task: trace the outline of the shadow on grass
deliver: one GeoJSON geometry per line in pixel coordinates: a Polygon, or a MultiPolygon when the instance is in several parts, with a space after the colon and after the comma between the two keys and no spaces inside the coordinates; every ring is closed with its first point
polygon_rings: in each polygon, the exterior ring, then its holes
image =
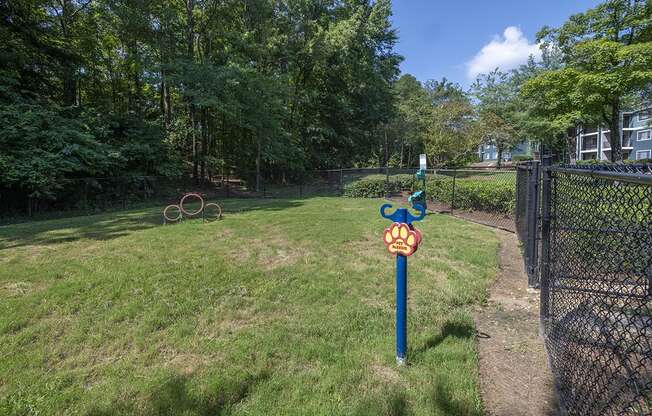
{"type": "Polygon", "coordinates": [[[356,416],[374,416],[378,415],[397,416],[406,416],[411,414],[408,403],[403,392],[391,391],[384,391],[383,395],[370,398],[359,405],[353,414],[356,416]]]}
{"type": "Polygon", "coordinates": [[[448,338],[451,337],[459,339],[467,339],[475,336],[475,328],[469,323],[453,321],[447,321],[443,326],[441,332],[426,339],[423,344],[414,348],[411,353],[417,361],[429,350],[438,346],[448,338]]]}
{"type": "MultiPolygon", "coordinates": [[[[85,239],[98,241],[114,239],[147,229],[163,225],[163,219],[162,214],[163,206],[153,208],[106,213],[87,216],[0,226],[0,250],[32,245],[53,245],[85,239]]],[[[274,199],[266,200],[244,199],[236,200],[220,201],[226,214],[235,212],[258,211],[278,211],[302,205],[301,200],[288,200],[274,199]]]]}
{"type": "MultiPolygon", "coordinates": [[[[152,414],[161,415],[199,415],[212,416],[219,415],[247,399],[257,384],[265,381],[270,376],[265,372],[248,376],[219,387],[219,391],[194,391],[190,386],[192,379],[181,376],[177,376],[169,380],[152,392],[148,401],[144,407],[150,410],[152,414]]],[[[129,409],[122,408],[118,406],[109,408],[92,409],[86,414],[90,416],[109,416],[130,413],[129,409]]]]}
{"type": "Polygon", "coordinates": [[[451,386],[453,385],[447,377],[441,375],[436,377],[435,387],[432,396],[433,412],[436,414],[452,415],[480,416],[483,414],[480,408],[476,407],[475,403],[467,401],[462,401],[456,398],[451,386]]]}

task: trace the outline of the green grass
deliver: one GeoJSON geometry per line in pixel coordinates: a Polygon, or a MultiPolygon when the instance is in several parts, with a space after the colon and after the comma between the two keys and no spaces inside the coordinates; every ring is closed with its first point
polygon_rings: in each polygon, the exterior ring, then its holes
{"type": "Polygon", "coordinates": [[[295,414],[300,415],[482,415],[478,385],[476,345],[471,308],[485,300],[487,287],[497,270],[497,239],[491,230],[446,216],[431,214],[418,226],[425,236],[420,250],[409,260],[409,366],[397,369],[394,356],[394,265],[380,238],[388,222],[378,215],[379,200],[317,198],[300,200],[227,201],[225,218],[218,222],[188,221],[177,225],[161,226],[159,209],[145,209],[0,227],[0,415],[110,415],[114,414],[245,415],[295,414]]]}

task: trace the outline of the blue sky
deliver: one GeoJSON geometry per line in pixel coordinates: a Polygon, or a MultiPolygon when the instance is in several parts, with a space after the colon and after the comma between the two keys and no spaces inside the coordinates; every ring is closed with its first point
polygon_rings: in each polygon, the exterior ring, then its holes
{"type": "Polygon", "coordinates": [[[537,31],[544,25],[559,26],[572,14],[583,11],[601,3],[597,0],[465,0],[393,0],[393,24],[398,29],[399,41],[396,49],[405,59],[401,66],[403,72],[412,74],[422,81],[445,77],[466,87],[474,80],[475,74],[488,71],[498,66],[506,70],[525,61],[530,53],[538,53],[538,49],[534,43],[537,31]]]}

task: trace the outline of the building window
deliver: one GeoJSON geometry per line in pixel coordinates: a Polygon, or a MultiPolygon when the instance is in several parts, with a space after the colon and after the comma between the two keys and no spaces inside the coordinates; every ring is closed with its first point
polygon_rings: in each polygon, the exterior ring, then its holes
{"type": "Polygon", "coordinates": [[[644,110],[639,112],[638,115],[638,121],[648,120],[648,119],[652,118],[652,110],[650,109],[646,110],[644,110]]]}
{"type": "Polygon", "coordinates": [[[637,141],[647,141],[652,139],[651,130],[643,130],[637,132],[637,141]]]}
{"type": "Polygon", "coordinates": [[[649,159],[652,157],[652,154],[651,156],[652,151],[650,150],[646,150],[642,151],[637,151],[636,154],[636,160],[649,159]]]}
{"type": "Polygon", "coordinates": [[[583,137],[582,140],[582,150],[593,150],[597,148],[597,136],[590,136],[588,137],[583,137]]]}

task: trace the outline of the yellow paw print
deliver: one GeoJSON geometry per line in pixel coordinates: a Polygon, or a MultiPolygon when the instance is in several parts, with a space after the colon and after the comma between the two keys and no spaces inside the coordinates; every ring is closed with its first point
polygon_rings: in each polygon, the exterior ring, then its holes
{"type": "Polygon", "coordinates": [[[421,240],[421,236],[420,232],[409,225],[404,223],[393,223],[390,227],[385,230],[383,238],[389,252],[393,254],[401,254],[405,256],[410,256],[416,251],[421,240]]]}

